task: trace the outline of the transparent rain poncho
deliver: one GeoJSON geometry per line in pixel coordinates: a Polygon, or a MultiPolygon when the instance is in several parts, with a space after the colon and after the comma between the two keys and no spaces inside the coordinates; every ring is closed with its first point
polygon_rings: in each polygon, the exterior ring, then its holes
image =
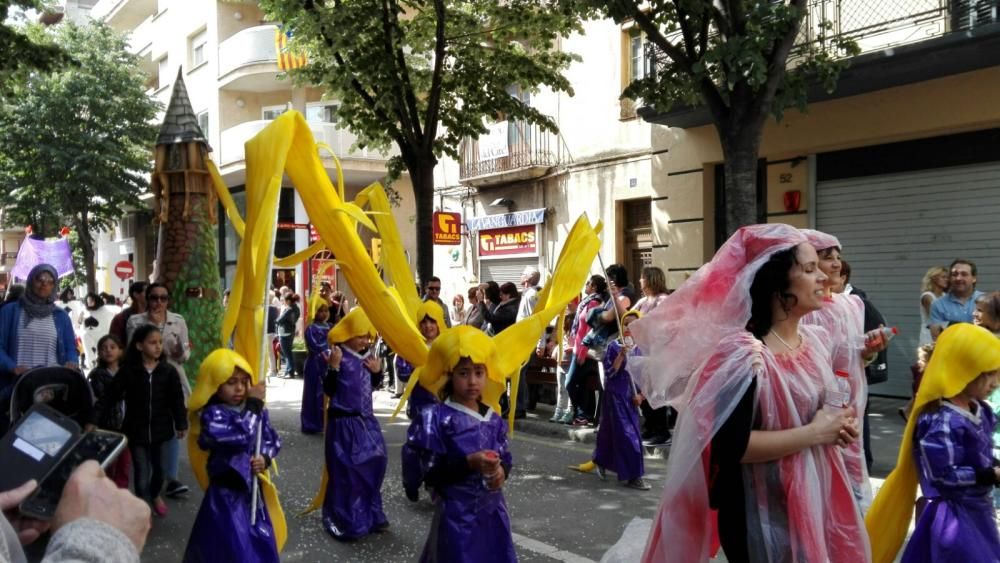
{"type": "MultiPolygon", "coordinates": [[[[745,328],[751,309],[749,289],[756,272],[774,253],[807,242],[805,236],[792,226],[774,224],[744,227],[734,234],[708,263],[652,313],[630,325],[637,345],[650,353],[635,365],[635,376],[653,407],[670,404],[679,410],[661,504],[647,543],[643,561],[707,561],[718,546],[715,514],[709,505],[711,441],[756,378],[754,401],[755,427],[761,430],[783,430],[808,424],[822,404],[825,388],[834,384],[831,338],[821,326],[800,326],[803,343],[794,353],[775,355],[745,328]]],[[[870,561],[870,550],[842,452],[837,446],[815,446],[772,462],[742,465],[749,553],[752,561],[870,561]]]]}
{"type": "MultiPolygon", "coordinates": [[[[823,308],[806,315],[800,322],[824,327],[829,335],[832,349],[833,369],[848,372],[851,389],[851,403],[858,417],[859,431],[863,431],[863,418],[868,392],[867,380],[862,356],[865,341],[864,320],[864,302],[856,295],[834,293],[826,298],[823,308]]],[[[865,460],[862,440],[855,440],[844,452],[845,463],[851,478],[855,495],[864,513],[872,500],[872,492],[865,460]]],[[[818,252],[830,248],[841,248],[839,241],[836,237],[819,231],[802,229],[809,242],[818,252]]]]}

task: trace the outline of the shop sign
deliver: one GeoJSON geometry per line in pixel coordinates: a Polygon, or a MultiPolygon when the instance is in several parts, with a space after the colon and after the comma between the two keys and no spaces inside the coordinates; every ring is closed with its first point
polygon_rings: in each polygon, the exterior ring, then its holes
{"type": "Polygon", "coordinates": [[[523,226],[538,224],[544,222],[546,209],[540,208],[502,214],[468,218],[466,222],[469,230],[474,232],[489,229],[498,229],[506,227],[523,226]]]}
{"type": "Polygon", "coordinates": [[[530,255],[537,254],[537,233],[535,225],[520,226],[479,231],[478,238],[479,257],[492,257],[518,255],[530,255]]]}
{"type": "Polygon", "coordinates": [[[487,133],[479,136],[477,143],[479,161],[485,161],[492,160],[509,156],[508,135],[508,121],[503,121],[486,125],[487,133]]]}
{"type": "Polygon", "coordinates": [[[459,245],[461,242],[461,228],[462,218],[460,213],[438,211],[433,213],[433,244],[438,245],[459,245]]]}

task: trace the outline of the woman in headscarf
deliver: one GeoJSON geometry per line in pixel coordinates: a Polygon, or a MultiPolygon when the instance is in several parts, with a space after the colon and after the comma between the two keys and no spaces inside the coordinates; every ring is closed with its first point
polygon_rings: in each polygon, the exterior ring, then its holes
{"type": "Polygon", "coordinates": [[[744,227],[735,233],[708,263],[651,313],[630,325],[637,346],[650,352],[643,361],[633,357],[637,382],[654,408],[668,403],[679,411],[662,501],[642,561],[708,561],[720,541],[729,561],[871,561],[868,541],[841,450],[858,438],[855,410],[823,406],[826,388],[836,388],[828,333],[822,328],[800,324],[801,317],[822,307],[825,275],[818,267],[818,256],[803,234],[790,226],[774,224],[744,227]]]}
{"type": "MultiPolygon", "coordinates": [[[[0,309],[0,399],[5,411],[10,395],[10,391],[17,377],[29,369],[40,366],[63,366],[78,370],[79,358],[72,321],[67,313],[55,305],[55,285],[58,278],[55,268],[47,264],[39,264],[30,271],[24,292],[18,300],[0,309]]],[[[0,423],[0,430],[6,430],[6,424],[0,423]]]]}

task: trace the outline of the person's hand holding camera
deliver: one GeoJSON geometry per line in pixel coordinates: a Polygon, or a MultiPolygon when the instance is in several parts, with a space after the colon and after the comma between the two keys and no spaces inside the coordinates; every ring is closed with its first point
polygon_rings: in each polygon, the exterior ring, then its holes
{"type": "Polygon", "coordinates": [[[91,460],[80,465],[72,474],[66,484],[52,523],[52,529],[57,530],[63,526],[81,518],[89,518],[103,522],[119,530],[127,536],[141,553],[151,527],[150,508],[145,502],[124,489],[120,489],[106,476],[98,463],[91,460]]]}
{"type": "Polygon", "coordinates": [[[0,509],[17,534],[19,542],[23,545],[27,545],[33,542],[42,534],[49,529],[49,523],[24,517],[19,513],[17,509],[21,502],[31,494],[36,488],[38,483],[34,480],[30,480],[16,489],[0,492],[0,509]]]}

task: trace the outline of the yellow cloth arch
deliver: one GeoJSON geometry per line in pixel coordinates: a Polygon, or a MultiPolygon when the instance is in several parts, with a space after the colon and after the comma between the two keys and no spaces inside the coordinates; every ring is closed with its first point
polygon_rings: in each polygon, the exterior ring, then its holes
{"type": "Polygon", "coordinates": [[[932,356],[921,381],[901,442],[896,467],[887,478],[866,515],[865,522],[871,542],[873,563],[889,563],[894,560],[903,543],[913,511],[919,479],[913,453],[913,440],[917,418],[925,406],[942,398],[954,397],[982,373],[1000,368],[1000,340],[986,329],[963,323],[949,327],[939,336],[932,356]]]}

